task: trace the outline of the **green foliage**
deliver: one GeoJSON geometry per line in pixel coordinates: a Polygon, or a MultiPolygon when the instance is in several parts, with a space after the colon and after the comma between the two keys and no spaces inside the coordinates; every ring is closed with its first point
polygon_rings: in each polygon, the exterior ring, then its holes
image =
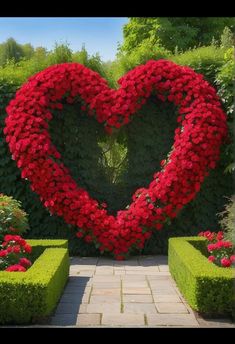
{"type": "Polygon", "coordinates": [[[209,45],[213,39],[218,41],[225,27],[225,26],[233,28],[234,26],[234,18],[230,17],[135,17],[129,18],[129,22],[123,26],[124,43],[119,50],[125,53],[129,53],[141,45],[146,39],[153,45],[159,45],[173,52],[177,46],[180,51],[182,51],[202,45],[209,45]]]}
{"type": "Polygon", "coordinates": [[[204,75],[207,81],[213,84],[215,83],[216,74],[217,74],[224,63],[224,54],[225,50],[221,48],[218,48],[214,46],[208,46],[206,47],[200,47],[195,49],[189,50],[183,53],[176,55],[171,56],[170,59],[174,62],[180,65],[187,66],[191,67],[197,72],[204,75]]]}
{"type": "Polygon", "coordinates": [[[16,61],[16,62],[20,60],[20,58],[24,56],[24,52],[22,46],[16,42],[13,38],[8,38],[5,43],[0,44],[0,64],[1,66],[5,64],[9,61],[12,60],[16,61]]]}
{"type": "Polygon", "coordinates": [[[32,246],[31,260],[34,262],[44,251],[47,248],[63,248],[68,249],[68,242],[67,240],[59,239],[55,240],[51,239],[27,239],[27,243],[32,246]]]}
{"type": "Polygon", "coordinates": [[[112,63],[109,67],[110,71],[110,74],[114,80],[117,80],[128,71],[141,64],[143,64],[152,59],[157,60],[163,58],[168,58],[170,55],[169,51],[151,42],[150,39],[146,39],[135,49],[127,54],[119,53],[117,60],[112,63]]]}
{"type": "Polygon", "coordinates": [[[235,163],[234,158],[235,144],[234,137],[235,133],[234,118],[234,81],[235,69],[234,52],[234,48],[230,48],[225,52],[224,57],[224,62],[217,75],[216,79],[216,83],[218,90],[218,94],[222,101],[225,110],[228,115],[228,122],[230,137],[230,142],[227,147],[226,151],[226,155],[228,160],[227,165],[225,172],[235,172],[235,163]]]}
{"type": "Polygon", "coordinates": [[[220,218],[220,223],[225,233],[225,239],[233,242],[234,246],[235,244],[235,195],[233,195],[233,196],[226,205],[224,210],[219,214],[220,218]]]}
{"type": "Polygon", "coordinates": [[[234,45],[234,36],[231,30],[226,26],[223,31],[220,39],[221,43],[221,47],[227,49],[232,48],[234,45]]]}
{"type": "Polygon", "coordinates": [[[10,197],[0,194],[0,243],[4,235],[10,233],[14,234],[15,233],[11,231],[11,227],[17,230],[17,234],[20,234],[25,232],[28,228],[28,220],[27,215],[21,208],[21,202],[18,201],[10,197]]]}
{"type": "Polygon", "coordinates": [[[72,60],[72,51],[69,47],[69,45],[66,41],[66,43],[62,44],[55,43],[55,45],[54,50],[50,53],[48,57],[49,59],[49,63],[50,65],[68,62],[71,62],[72,60]]]}
{"type": "Polygon", "coordinates": [[[202,313],[211,314],[229,314],[234,313],[235,308],[234,307],[235,298],[234,289],[234,268],[225,268],[219,267],[209,262],[205,256],[194,246],[201,242],[205,242],[205,238],[193,237],[183,237],[179,238],[173,238],[169,239],[168,263],[170,271],[183,295],[189,304],[193,309],[202,313]]]}
{"type": "MultiPolygon", "coordinates": [[[[44,251],[34,263],[30,269],[23,273],[21,272],[0,272],[0,323],[5,324],[9,323],[14,324],[34,323],[50,315],[58,301],[68,278],[69,270],[69,261],[68,250],[65,248],[57,248],[55,243],[54,248],[48,248],[46,243],[38,243],[30,241],[33,246],[39,247],[44,248],[44,251]]],[[[53,243],[49,243],[49,247],[51,247],[53,243]]],[[[59,246],[62,246],[59,241],[59,246]]]]}

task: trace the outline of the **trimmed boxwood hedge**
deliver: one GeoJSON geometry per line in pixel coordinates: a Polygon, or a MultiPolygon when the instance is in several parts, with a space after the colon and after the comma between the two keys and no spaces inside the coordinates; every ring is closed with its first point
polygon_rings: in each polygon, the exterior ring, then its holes
{"type": "Polygon", "coordinates": [[[235,268],[223,268],[209,262],[203,252],[205,245],[205,238],[195,237],[178,237],[178,238],[169,238],[168,261],[170,271],[178,286],[185,298],[193,309],[201,313],[213,315],[234,314],[235,292],[234,294],[235,268]]]}
{"type": "Polygon", "coordinates": [[[37,254],[41,254],[34,263],[25,273],[19,272],[12,272],[0,271],[0,324],[12,323],[11,324],[33,323],[47,317],[53,310],[57,303],[67,281],[69,272],[69,260],[67,244],[67,240],[28,240],[33,247],[33,251],[37,254]]]}

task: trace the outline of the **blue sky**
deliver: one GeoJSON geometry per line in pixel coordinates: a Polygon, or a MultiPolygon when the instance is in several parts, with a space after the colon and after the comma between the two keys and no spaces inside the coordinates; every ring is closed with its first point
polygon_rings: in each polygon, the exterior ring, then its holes
{"type": "Polygon", "coordinates": [[[129,21],[124,17],[108,17],[104,18],[100,17],[77,18],[36,18],[0,18],[0,43],[11,37],[21,44],[30,43],[35,47],[42,46],[49,50],[53,48],[55,41],[62,43],[66,41],[70,44],[70,48],[74,51],[80,50],[84,43],[89,55],[98,52],[104,61],[113,60],[117,51],[118,42],[122,43],[123,38],[122,33],[122,26],[129,21]]]}

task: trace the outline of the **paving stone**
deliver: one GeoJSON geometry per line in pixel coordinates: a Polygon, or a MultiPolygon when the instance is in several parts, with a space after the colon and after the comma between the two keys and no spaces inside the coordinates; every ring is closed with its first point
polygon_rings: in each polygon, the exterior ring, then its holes
{"type": "Polygon", "coordinates": [[[122,287],[125,288],[149,288],[147,281],[123,281],[122,283],[122,287]]]}
{"type": "Polygon", "coordinates": [[[90,299],[90,304],[97,303],[116,303],[121,301],[121,296],[120,294],[118,295],[94,295],[94,296],[92,295],[90,299]]]}
{"type": "Polygon", "coordinates": [[[98,261],[98,257],[72,257],[71,261],[71,265],[75,265],[73,264],[80,265],[84,265],[82,264],[89,265],[96,265],[98,261]]]}
{"type": "Polygon", "coordinates": [[[121,325],[130,326],[134,325],[138,326],[141,325],[145,325],[144,316],[143,314],[127,314],[123,313],[115,314],[104,313],[101,320],[103,325],[108,325],[113,327],[118,326],[123,326],[121,325]]]}
{"type": "Polygon", "coordinates": [[[152,295],[135,295],[125,294],[127,295],[123,295],[123,301],[124,303],[128,303],[132,302],[136,303],[140,302],[141,303],[149,303],[153,302],[153,300],[152,295]]]}
{"type": "Polygon", "coordinates": [[[94,275],[94,271],[87,270],[84,270],[80,271],[78,275],[84,277],[92,277],[94,275]]]}
{"type": "Polygon", "coordinates": [[[195,327],[199,327],[199,325],[194,315],[190,314],[148,314],[146,315],[147,319],[147,322],[149,326],[178,326],[195,327]]]}
{"type": "Polygon", "coordinates": [[[99,275],[103,275],[101,276],[106,275],[114,275],[114,270],[101,270],[103,271],[96,270],[95,272],[95,276],[99,275]]]}
{"type": "Polygon", "coordinates": [[[79,326],[95,326],[100,325],[101,319],[101,314],[79,314],[77,318],[76,324],[79,326]]]}
{"type": "Polygon", "coordinates": [[[108,282],[104,283],[100,282],[101,283],[96,282],[94,283],[93,284],[93,288],[98,289],[102,289],[106,288],[110,289],[114,288],[115,289],[120,288],[121,284],[120,282],[108,282]]]}
{"type": "Polygon", "coordinates": [[[123,287],[122,291],[124,295],[125,294],[142,294],[146,295],[149,294],[150,296],[151,292],[150,288],[144,287],[146,288],[138,288],[138,283],[136,287],[123,287]]]}
{"type": "Polygon", "coordinates": [[[115,272],[114,270],[114,275],[125,275],[126,273],[126,271],[124,270],[116,270],[115,272]]]}
{"type": "Polygon", "coordinates": [[[98,276],[94,275],[93,279],[93,283],[95,282],[99,282],[103,283],[108,282],[120,282],[120,278],[121,277],[112,275],[110,276],[104,275],[100,275],[98,276]]]}
{"type": "Polygon", "coordinates": [[[138,266],[140,265],[135,266],[127,265],[126,267],[125,265],[125,270],[128,271],[128,270],[135,271],[141,271],[143,274],[144,270],[144,267],[138,266]]]}
{"type": "MultiPolygon", "coordinates": [[[[166,271],[161,271],[157,272],[153,275],[157,277],[160,276],[167,276],[171,277],[171,276],[170,272],[166,271]]],[[[146,273],[146,276],[151,276],[151,274],[146,273]]]]}
{"type": "Polygon", "coordinates": [[[124,303],[124,313],[127,314],[125,313],[143,314],[147,314],[151,313],[152,314],[156,314],[157,312],[155,305],[152,303],[124,303]]]}
{"type": "Polygon", "coordinates": [[[86,308],[86,304],[82,304],[65,302],[60,302],[56,310],[55,315],[62,314],[78,314],[80,312],[84,312],[86,308]]]}
{"type": "Polygon", "coordinates": [[[162,303],[177,302],[182,302],[182,301],[178,295],[159,295],[153,294],[153,296],[154,302],[158,303],[162,303]]]}
{"type": "Polygon", "coordinates": [[[81,264],[83,265],[78,265],[70,266],[70,270],[75,270],[75,269],[79,271],[87,270],[92,271],[94,271],[96,269],[96,265],[91,265],[81,264]]]}
{"type": "Polygon", "coordinates": [[[140,275],[144,277],[145,276],[143,272],[144,271],[138,270],[126,270],[126,275],[140,275]]]}
{"type": "Polygon", "coordinates": [[[140,282],[142,281],[146,282],[146,279],[144,275],[128,275],[126,274],[125,276],[121,276],[121,280],[124,282],[135,282],[139,281],[140,282]]]}
{"type": "Polygon", "coordinates": [[[159,265],[159,271],[167,271],[168,273],[169,269],[168,265],[159,265]]]}
{"type": "Polygon", "coordinates": [[[86,308],[86,313],[99,313],[116,314],[120,312],[121,308],[121,303],[119,302],[120,303],[115,302],[117,303],[98,303],[88,304],[86,308]]]}
{"type": "Polygon", "coordinates": [[[119,288],[108,288],[110,289],[106,288],[102,289],[101,288],[99,289],[93,288],[92,292],[92,296],[95,295],[113,296],[120,296],[121,292],[121,289],[119,288]]]}
{"type": "Polygon", "coordinates": [[[155,303],[157,309],[159,313],[169,313],[173,314],[180,313],[189,313],[187,309],[183,303],[170,302],[168,303],[155,303]]]}
{"type": "Polygon", "coordinates": [[[53,316],[50,321],[50,325],[61,326],[72,326],[76,325],[77,318],[77,314],[61,314],[59,315],[53,316]]]}
{"type": "Polygon", "coordinates": [[[163,289],[163,288],[160,289],[156,288],[152,288],[151,286],[152,293],[156,295],[173,295],[178,296],[178,294],[173,288],[171,289],[172,288],[167,288],[163,289]]]}
{"type": "Polygon", "coordinates": [[[60,300],[61,303],[73,303],[75,304],[88,303],[89,299],[89,293],[84,293],[86,294],[63,294],[63,295],[60,300]]]}

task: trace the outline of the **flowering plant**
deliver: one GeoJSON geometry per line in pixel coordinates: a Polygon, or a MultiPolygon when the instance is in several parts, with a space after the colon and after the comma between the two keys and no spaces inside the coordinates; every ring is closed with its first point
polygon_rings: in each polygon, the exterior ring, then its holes
{"type": "Polygon", "coordinates": [[[111,251],[117,259],[123,259],[132,248],[143,248],[146,239],[150,237],[154,229],[160,230],[168,220],[174,218],[185,205],[194,199],[210,169],[215,168],[220,154],[220,147],[227,135],[226,115],[223,111],[215,90],[201,75],[194,72],[191,68],[180,66],[166,59],[148,62],[130,71],[118,81],[120,86],[118,90],[110,89],[106,81],[93,71],[77,63],[68,63],[52,66],[31,77],[17,92],[15,98],[8,104],[4,132],[13,158],[21,170],[21,177],[30,181],[32,190],[38,194],[45,207],[52,213],[63,217],[66,222],[77,227],[77,237],[83,237],[86,242],[94,241],[101,252],[111,251]],[[175,131],[175,141],[171,152],[161,164],[161,171],[154,174],[153,179],[148,187],[137,189],[132,198],[132,202],[126,210],[120,210],[115,218],[109,212],[74,181],[69,171],[60,160],[61,156],[51,141],[49,133],[49,122],[52,118],[53,109],[63,109],[63,104],[81,102],[82,110],[95,117],[99,123],[104,123],[107,133],[111,134],[113,129],[127,124],[152,94],[163,102],[170,101],[178,107],[178,127],[175,131]]]}
{"type": "Polygon", "coordinates": [[[13,271],[26,271],[31,265],[31,261],[28,259],[32,249],[31,247],[19,234],[23,233],[28,228],[27,215],[20,207],[20,203],[11,197],[0,194],[0,270],[13,271]]]}
{"type": "Polygon", "coordinates": [[[230,267],[231,265],[235,265],[235,255],[233,254],[234,250],[233,243],[229,241],[225,241],[223,240],[224,238],[223,233],[224,232],[220,231],[218,233],[209,231],[204,231],[206,232],[201,232],[197,235],[205,237],[207,240],[207,249],[210,254],[208,258],[209,261],[214,263],[219,266],[226,267],[230,267]]]}
{"type": "Polygon", "coordinates": [[[31,262],[28,258],[24,257],[27,256],[32,250],[31,246],[20,236],[18,235],[9,235],[9,234],[4,236],[4,240],[0,246],[0,270],[13,271],[26,271],[28,267],[32,266],[31,265],[31,262]]]}

